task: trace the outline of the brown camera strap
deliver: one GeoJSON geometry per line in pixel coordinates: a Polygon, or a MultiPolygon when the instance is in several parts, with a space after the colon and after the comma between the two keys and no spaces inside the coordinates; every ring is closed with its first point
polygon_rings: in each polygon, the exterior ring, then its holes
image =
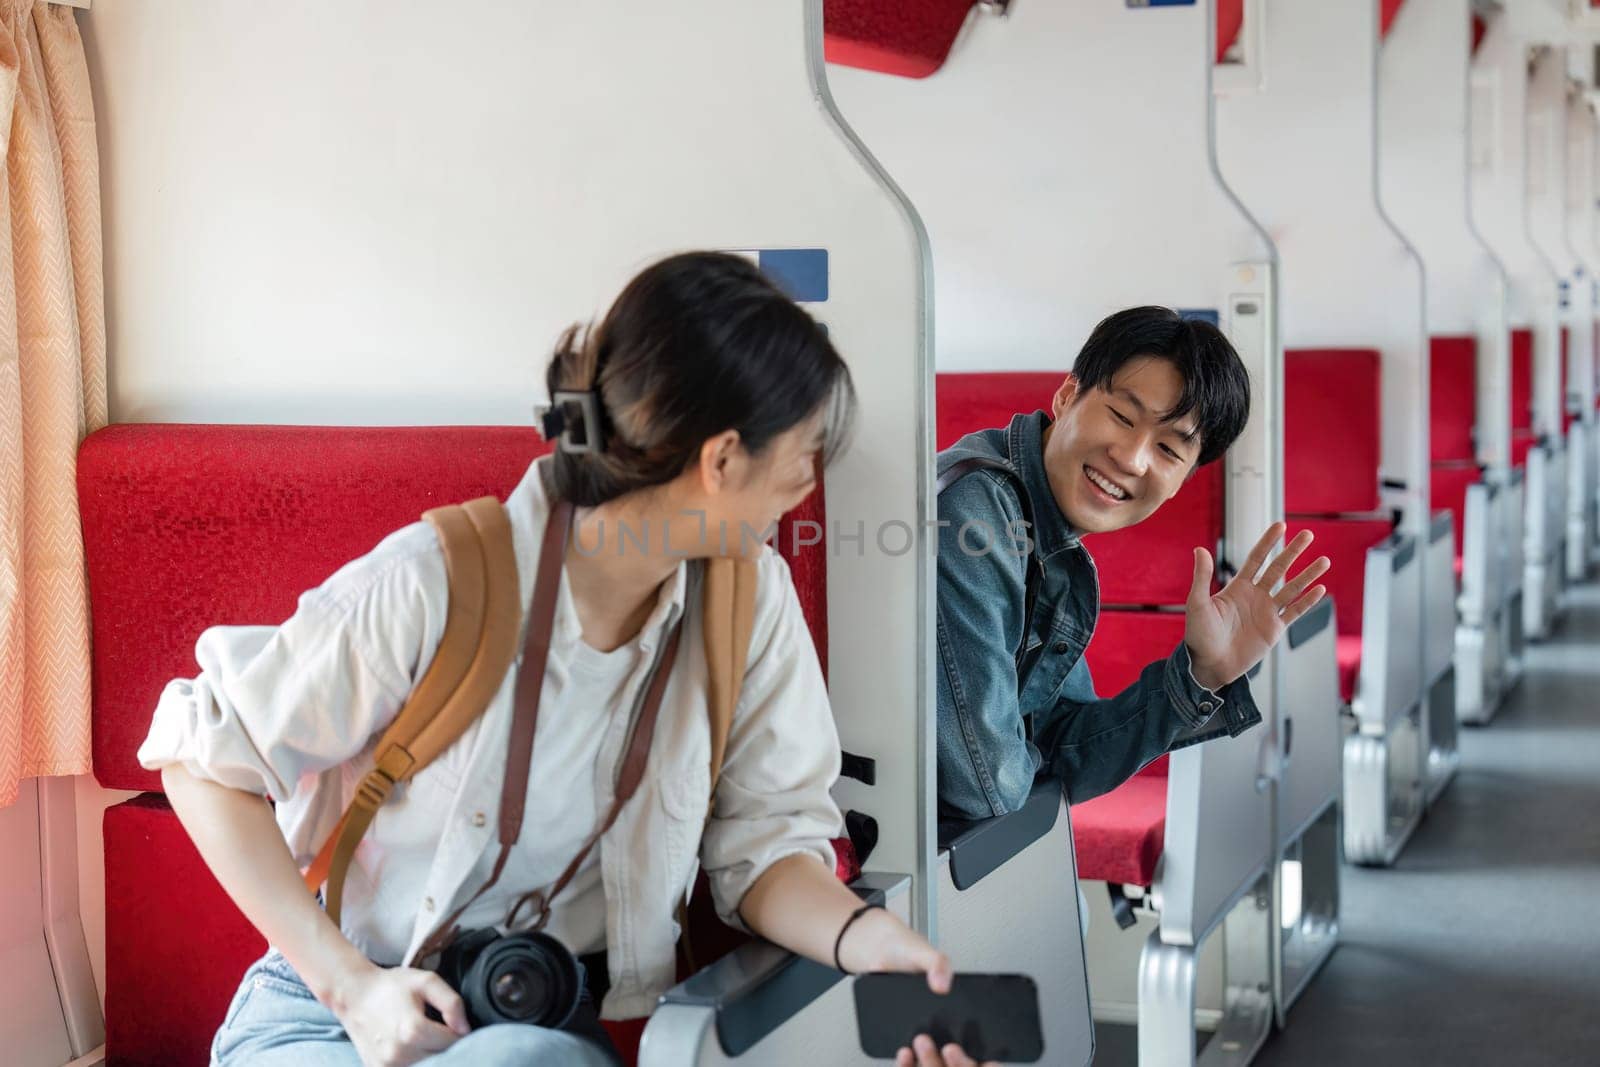
{"type": "MultiPolygon", "coordinates": [[[[561,573],[575,512],[569,501],[557,501],[546,524],[527,623],[521,668],[516,681],[514,712],[501,799],[498,835],[500,850],[488,880],[438,926],[412,957],[412,966],[444,949],[459,932],[458,920],[501,876],[522,826],[542,689],[550,648],[561,573]]],[[[622,758],[612,807],[549,889],[526,892],[514,902],[506,922],[512,928],[524,907],[534,908],[535,922],[529,929],[540,930],[548,922],[552,903],[576,875],[599,840],[612,827],[625,804],[631,799],[643,779],[666,684],[677,657],[682,619],[672,629],[648,681],[644,697],[622,758]]]]}

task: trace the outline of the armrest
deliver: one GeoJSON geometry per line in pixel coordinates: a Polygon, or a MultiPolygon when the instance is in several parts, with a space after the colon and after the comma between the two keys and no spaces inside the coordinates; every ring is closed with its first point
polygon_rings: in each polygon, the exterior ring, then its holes
{"type": "MultiPolygon", "coordinates": [[[[1332,623],[1334,616],[1334,603],[1331,597],[1325,597],[1309,611],[1291,625],[1288,631],[1288,642],[1291,650],[1299,647],[1315,636],[1332,623]]],[[[1450,521],[1447,514],[1447,526],[1450,521]]]]}
{"type": "MultiPolygon", "coordinates": [[[[846,977],[840,972],[797,955],[759,938],[745,944],[663,994],[660,1003],[712,1009],[718,1040],[725,1055],[739,1057],[846,977]]],[[[885,903],[888,890],[902,879],[897,875],[865,874],[850,886],[866,902],[885,903]]]]}
{"type": "Polygon", "coordinates": [[[1001,816],[975,821],[948,820],[938,823],[939,848],[948,852],[952,882],[958,890],[967,890],[1053,829],[1060,808],[1061,786],[1054,778],[1045,778],[1036,782],[1028,799],[1019,810],[1001,816]]]}
{"type": "Polygon", "coordinates": [[[1430,545],[1438,542],[1453,532],[1454,525],[1453,514],[1450,510],[1442,510],[1433,513],[1430,523],[1428,541],[1430,545]]]}

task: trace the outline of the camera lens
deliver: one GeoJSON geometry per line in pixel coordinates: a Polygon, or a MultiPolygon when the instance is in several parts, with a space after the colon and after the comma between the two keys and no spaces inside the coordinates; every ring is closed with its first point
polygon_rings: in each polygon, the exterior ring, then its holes
{"type": "Polygon", "coordinates": [[[557,1028],[565,1024],[575,1011],[583,989],[578,962],[558,940],[541,933],[507,935],[483,946],[464,974],[460,989],[476,1025],[513,1022],[557,1028]]]}

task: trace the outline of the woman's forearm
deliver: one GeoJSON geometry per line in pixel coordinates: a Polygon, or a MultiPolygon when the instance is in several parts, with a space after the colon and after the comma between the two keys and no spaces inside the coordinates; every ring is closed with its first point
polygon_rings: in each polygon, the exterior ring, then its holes
{"type": "Polygon", "coordinates": [[[739,908],[740,916],[753,932],[795,953],[833,967],[833,948],[840,929],[862,901],[813,855],[807,853],[788,856],[769,867],[745,894],[739,908]]]}
{"type": "Polygon", "coordinates": [[[244,916],[285,956],[319,1000],[338,1013],[343,989],[348,980],[372,966],[327,916],[308,891],[266,800],[192,775],[176,764],[162,770],[163,785],[170,803],[209,868],[244,916]]]}

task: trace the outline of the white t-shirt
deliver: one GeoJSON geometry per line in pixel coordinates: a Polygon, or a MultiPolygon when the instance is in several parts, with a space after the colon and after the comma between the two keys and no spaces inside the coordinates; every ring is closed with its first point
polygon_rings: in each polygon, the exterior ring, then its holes
{"type": "MultiPolygon", "coordinates": [[[[508,911],[517,898],[531,889],[549,889],[605,815],[597,801],[596,763],[611,716],[632,714],[638,697],[629,683],[639,663],[640,643],[638,636],[611,652],[602,652],[579,639],[567,664],[548,663],[544,685],[555,701],[544,703],[535,735],[522,829],[499,880],[458,920],[463,930],[496,925],[504,931],[508,911]]],[[[546,931],[576,954],[602,950],[606,943],[606,900],[600,871],[600,848],[597,844],[554,904],[546,931]]],[[[493,844],[480,859],[461,890],[468,896],[489,880],[500,849],[493,844]]],[[[526,906],[517,917],[517,929],[528,929],[536,911],[526,906]]],[[[560,596],[571,604],[565,579],[560,596]]]]}

